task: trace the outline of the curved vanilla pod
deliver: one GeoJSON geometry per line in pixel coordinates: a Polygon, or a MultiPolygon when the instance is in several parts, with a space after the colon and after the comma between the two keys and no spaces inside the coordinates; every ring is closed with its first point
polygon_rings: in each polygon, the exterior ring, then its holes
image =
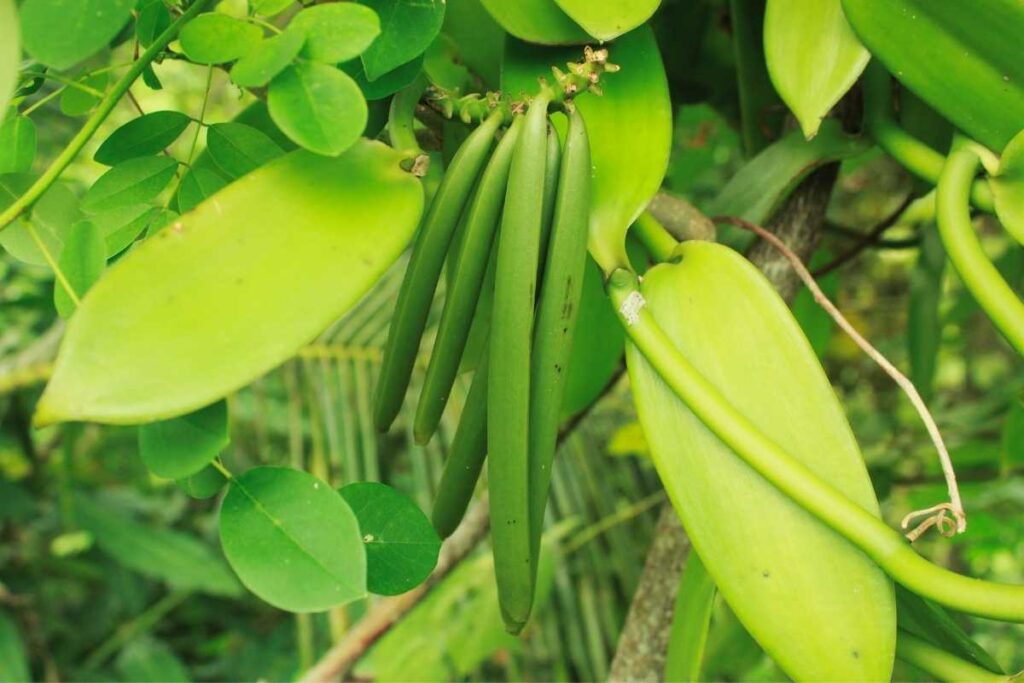
{"type": "Polygon", "coordinates": [[[589,142],[584,121],[576,107],[569,111],[569,123],[558,181],[551,228],[534,332],[530,390],[529,474],[530,526],[533,567],[536,571],[552,465],[556,448],[564,392],[582,291],[588,234],[591,185],[591,166],[589,142]]]}
{"type": "Polygon", "coordinates": [[[895,580],[915,593],[955,610],[990,619],[1024,623],[1024,585],[1001,584],[963,576],[934,564],[917,554],[903,536],[814,474],[756,428],[725,399],[715,386],[710,384],[676,348],[647,309],[635,273],[620,269],[612,274],[608,282],[608,291],[629,339],[669,387],[712,433],[733,450],[740,458],[781,492],[841,535],[861,550],[895,580]]]}
{"type": "Polygon", "coordinates": [[[478,301],[483,287],[493,242],[504,201],[512,155],[522,124],[522,116],[517,116],[495,150],[483,173],[470,206],[453,268],[452,283],[446,294],[446,299],[420,396],[414,422],[414,438],[419,443],[426,443],[435,431],[443,413],[459,368],[478,301]]]}
{"type": "Polygon", "coordinates": [[[936,193],[936,215],[939,233],[949,258],[965,286],[998,329],[1018,352],[1024,355],[1024,304],[987,257],[974,231],[970,213],[970,195],[974,177],[979,165],[979,158],[967,143],[957,141],[947,160],[939,180],[936,193]]]}
{"type": "Polygon", "coordinates": [[[469,196],[489,154],[494,136],[503,119],[502,111],[495,111],[468,137],[454,157],[438,189],[418,234],[399,294],[384,350],[381,370],[375,391],[374,406],[374,422],[378,429],[387,430],[398,413],[406,391],[441,270],[454,232],[469,196]]]}
{"type": "Polygon", "coordinates": [[[492,540],[499,601],[506,628],[516,634],[526,625],[532,606],[533,585],[528,496],[528,463],[530,396],[530,365],[535,295],[542,228],[549,94],[543,91],[531,103],[514,153],[498,241],[493,312],[491,322],[487,421],[492,540]]]}

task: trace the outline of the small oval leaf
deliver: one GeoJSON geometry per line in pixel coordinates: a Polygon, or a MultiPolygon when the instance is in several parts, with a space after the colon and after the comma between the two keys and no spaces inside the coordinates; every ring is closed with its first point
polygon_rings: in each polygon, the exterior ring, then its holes
{"type": "Polygon", "coordinates": [[[370,592],[381,595],[397,595],[410,590],[426,580],[436,565],[442,541],[428,518],[412,500],[389,486],[375,482],[357,482],[345,486],[339,491],[357,518],[367,557],[367,587],[370,592]]]}
{"type": "Polygon", "coordinates": [[[283,154],[283,150],[266,135],[253,127],[233,122],[210,125],[207,135],[207,148],[213,161],[221,171],[231,179],[235,179],[250,172],[283,154]]]}
{"type": "Polygon", "coordinates": [[[183,479],[197,473],[210,464],[230,442],[228,430],[228,413],[226,401],[221,400],[197,411],[167,420],[141,425],[139,429],[139,449],[140,455],[147,468],[158,476],[171,479],[183,479]]]}
{"type": "Polygon", "coordinates": [[[176,200],[179,213],[184,213],[192,209],[227,185],[228,181],[217,172],[210,168],[196,165],[185,174],[177,191],[176,200]]]}
{"type": "Polygon", "coordinates": [[[335,156],[345,151],[359,138],[366,126],[368,115],[367,104],[358,86],[352,78],[333,66],[306,61],[289,67],[271,82],[268,97],[269,110],[274,123],[297,144],[319,154],[335,156]]]}
{"type": "Polygon", "coordinates": [[[260,598],[278,608],[296,612],[322,611],[366,596],[366,556],[356,518],[341,496],[326,483],[303,471],[274,467],[262,467],[250,470],[233,479],[221,507],[220,534],[225,555],[244,585],[260,598]]]}
{"type": "MultiPolygon", "coordinates": [[[[11,116],[0,125],[0,174],[19,173],[26,173],[30,171],[36,154],[36,128],[32,120],[25,116],[11,116]]],[[[0,110],[1,117],[4,110],[0,110]]]]}
{"type": "Polygon", "coordinates": [[[239,86],[252,88],[265,86],[276,76],[293,62],[302,49],[305,39],[303,33],[287,30],[281,34],[262,41],[247,54],[239,59],[231,69],[231,79],[239,86]]]}
{"type": "Polygon", "coordinates": [[[100,146],[94,156],[94,160],[105,165],[112,166],[134,158],[158,154],[176,140],[191,122],[191,118],[181,112],[173,111],[156,111],[141,116],[123,125],[112,133],[100,146]]]}
{"type": "Polygon", "coordinates": [[[218,12],[209,12],[197,16],[182,28],[179,39],[183,51],[190,60],[202,64],[219,64],[235,60],[246,55],[260,43],[263,37],[263,30],[255,25],[218,12]]]}
{"type": "MultiPolygon", "coordinates": [[[[57,264],[69,284],[74,291],[74,297],[81,300],[93,284],[98,280],[106,265],[106,246],[102,233],[91,221],[83,221],[74,225],[67,236],[57,264]]],[[[54,301],[58,314],[62,317],[69,317],[78,306],[59,278],[54,284],[54,301]]]]}
{"type": "Polygon", "coordinates": [[[128,20],[137,0],[26,0],[20,6],[22,38],[25,51],[41,63],[60,70],[66,69],[90,56],[105,46],[117,35],[128,20]]]}
{"type": "Polygon", "coordinates": [[[166,156],[156,156],[131,159],[113,167],[97,180],[84,196],[81,205],[83,210],[89,213],[95,213],[121,207],[146,203],[157,197],[167,186],[174,176],[178,165],[178,161],[166,156]]]}
{"type": "Polygon", "coordinates": [[[401,155],[382,143],[363,141],[337,159],[297,150],[236,181],[138,246],[99,281],[71,321],[55,363],[54,374],[37,410],[39,421],[80,420],[133,424],[176,416],[200,408],[242,387],[287,359],[346,311],[380,276],[408,244],[420,218],[423,198],[419,181],[400,167],[401,155]]]}
{"type": "Polygon", "coordinates": [[[161,208],[144,205],[130,205],[95,214],[90,217],[90,221],[100,230],[106,245],[107,259],[125,250],[145,230],[156,221],[162,212],[161,208]]]}
{"type": "Polygon", "coordinates": [[[313,6],[302,10],[292,19],[288,27],[288,32],[294,31],[305,36],[305,43],[302,49],[302,55],[309,59],[330,64],[334,64],[354,59],[364,52],[381,33],[380,21],[375,10],[360,4],[348,2],[313,6]]]}
{"type": "Polygon", "coordinates": [[[178,480],[175,482],[186,494],[195,499],[207,499],[216,495],[223,489],[227,482],[226,478],[214,465],[208,465],[198,472],[186,478],[178,480]]]}
{"type": "Polygon", "coordinates": [[[70,86],[63,91],[59,100],[59,108],[63,114],[74,117],[83,116],[94,110],[101,100],[100,96],[104,91],[109,80],[108,72],[88,75],[74,81],[79,87],[70,86]]]}

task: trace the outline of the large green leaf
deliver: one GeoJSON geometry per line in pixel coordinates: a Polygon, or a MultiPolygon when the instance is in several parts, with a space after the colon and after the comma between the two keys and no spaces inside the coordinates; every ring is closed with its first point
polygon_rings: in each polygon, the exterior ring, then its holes
{"type": "Polygon", "coordinates": [[[347,310],[382,274],[409,242],[419,220],[423,199],[418,180],[400,168],[400,155],[381,143],[361,141],[341,157],[330,158],[299,151],[283,156],[222,190],[132,251],[97,283],[71,321],[56,360],[53,377],[38,407],[38,421],[87,420],[127,424],[146,422],[182,414],[208,404],[247,384],[288,358],[347,310]]]}
{"type": "Polygon", "coordinates": [[[116,36],[127,21],[136,4],[135,0],[25,0],[20,7],[22,40],[27,53],[41,63],[60,70],[70,67],[101,49],[116,36]]]}
{"type": "Polygon", "coordinates": [[[1024,244],[1024,127],[1020,133],[1018,133],[1002,152],[998,171],[990,180],[997,215],[1005,228],[1019,243],[1024,244]]]}
{"type": "Polygon", "coordinates": [[[325,610],[366,596],[366,557],[357,519],[340,495],[326,483],[303,471],[285,468],[261,467],[246,472],[233,480],[221,507],[220,532],[225,555],[243,583],[260,598],[279,608],[299,612],[325,610]]]}
{"type": "Polygon", "coordinates": [[[353,145],[365,129],[368,116],[367,104],[358,86],[350,76],[333,66],[312,62],[302,62],[289,67],[271,81],[268,97],[268,107],[274,122],[290,139],[303,147],[319,154],[334,156],[340,154],[353,145]]]}
{"type": "Polygon", "coordinates": [[[360,3],[373,9],[380,18],[381,35],[360,55],[368,78],[371,82],[423,53],[440,31],[445,14],[445,0],[419,0],[413,3],[406,0],[359,0],[360,3]]]}
{"type": "Polygon", "coordinates": [[[779,94],[796,116],[807,139],[816,135],[823,118],[856,81],[870,58],[870,54],[861,44],[845,19],[840,0],[768,0],[764,23],[764,48],[769,75],[779,94]]]}
{"type": "Polygon", "coordinates": [[[121,510],[84,497],[76,497],[74,508],[77,522],[92,534],[98,546],[123,566],[147,576],[161,580],[176,589],[203,592],[213,595],[236,597],[243,593],[241,587],[221,558],[217,557],[210,547],[193,536],[169,529],[143,524],[132,519],[121,510]]]}
{"type": "Polygon", "coordinates": [[[17,7],[14,0],[0,0],[0,112],[6,112],[7,106],[18,81],[21,52],[17,7]]]}
{"type": "Polygon", "coordinates": [[[650,18],[660,4],[661,0],[555,0],[558,6],[574,21],[591,35],[601,41],[610,41],[635,28],[650,18]]]}
{"type": "MultiPolygon", "coordinates": [[[[671,108],[666,77],[654,36],[649,28],[641,27],[608,45],[610,61],[621,66],[621,72],[608,74],[601,79],[602,95],[584,94],[575,99],[589,132],[593,170],[593,185],[590,230],[590,251],[603,267],[612,262],[622,266],[629,263],[625,250],[625,235],[630,225],[645,208],[660,186],[666,172],[671,146],[671,108]]],[[[537,77],[549,77],[551,65],[564,66],[566,61],[581,59],[580,51],[572,48],[542,49],[509,38],[502,72],[502,89],[514,98],[533,94],[538,90],[537,77]]],[[[556,123],[564,129],[564,118],[560,116],[556,123]]]]}
{"type": "Polygon", "coordinates": [[[867,48],[904,84],[974,139],[996,151],[1003,149],[1024,124],[1024,61],[1021,57],[1021,37],[1024,33],[1024,3],[1014,0],[842,0],[847,19],[867,48]]]}
{"type": "Polygon", "coordinates": [[[210,464],[229,443],[227,402],[222,400],[194,412],[174,418],[139,426],[139,450],[141,458],[151,472],[159,476],[172,479],[183,479],[198,473],[210,464]]]}
{"type": "MultiPolygon", "coordinates": [[[[714,436],[677,397],[634,346],[627,347],[627,358],[638,411],[659,475],[695,547],[721,593],[747,629],[784,670],[797,680],[889,680],[897,631],[893,587],[884,573],[856,548],[766,482],[714,436]]],[[[734,251],[712,242],[688,242],[680,249],[681,262],[657,266],[645,274],[642,289],[649,310],[676,346],[713,386],[755,426],[826,481],[875,515],[879,509],[860,452],[835,394],[813,352],[785,304],[760,272],[734,251]]]]}
{"type": "Polygon", "coordinates": [[[435,567],[440,549],[441,541],[431,522],[412,500],[390,487],[376,482],[356,482],[341,488],[340,493],[357,517],[367,555],[367,587],[370,592],[382,595],[396,595],[406,592],[423,582],[435,567]]]}
{"type": "Polygon", "coordinates": [[[481,0],[483,5],[502,28],[516,38],[533,43],[552,45],[567,45],[591,42],[592,38],[577,24],[570,19],[554,0],[518,0],[512,3],[505,0],[481,0]]]}

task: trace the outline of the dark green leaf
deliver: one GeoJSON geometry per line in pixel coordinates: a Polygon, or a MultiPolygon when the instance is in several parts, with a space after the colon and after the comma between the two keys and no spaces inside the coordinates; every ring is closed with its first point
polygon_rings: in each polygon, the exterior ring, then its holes
{"type": "MultiPolygon", "coordinates": [[[[809,290],[802,286],[793,299],[791,306],[793,314],[807,338],[818,359],[824,358],[830,344],[834,327],[834,322],[829,314],[817,303],[809,290]]],[[[839,290],[839,280],[838,273],[834,271],[816,279],[826,296],[834,300],[839,290]]],[[[813,255],[808,265],[813,269],[823,266],[835,257],[828,249],[819,249],[813,255]]]]}
{"type": "Polygon", "coordinates": [[[161,213],[161,208],[145,205],[129,205],[94,214],[90,218],[91,222],[97,226],[103,236],[106,246],[107,258],[111,258],[125,250],[139,235],[156,221],[161,213]]]}
{"type": "Polygon", "coordinates": [[[209,12],[198,16],[183,27],[179,37],[182,49],[187,57],[196,63],[205,64],[219,64],[235,60],[246,55],[258,45],[263,38],[263,31],[255,25],[218,12],[209,12]]]}
{"type": "Polygon", "coordinates": [[[955,655],[993,672],[1003,673],[991,655],[980,646],[956,623],[945,609],[913,593],[897,584],[896,591],[898,620],[900,628],[920,637],[955,655]]]}
{"type": "Polygon", "coordinates": [[[366,557],[356,518],[341,496],[326,483],[305,472],[286,468],[260,467],[246,472],[233,480],[221,507],[220,534],[225,555],[243,583],[260,598],[279,608],[299,612],[325,610],[366,596],[366,557]]]}
{"type": "Polygon", "coordinates": [[[217,468],[212,465],[208,465],[200,471],[186,478],[176,481],[177,485],[191,497],[197,499],[206,499],[216,495],[226,486],[227,480],[217,468]]]}
{"type": "Polygon", "coordinates": [[[4,611],[0,611],[0,680],[15,683],[20,683],[32,680],[24,645],[17,622],[4,611]]]}
{"type": "Polygon", "coordinates": [[[149,470],[158,476],[171,479],[184,479],[199,472],[216,458],[230,442],[228,427],[228,413],[226,401],[221,400],[197,411],[167,420],[141,425],[139,429],[139,450],[141,458],[149,470]]]}
{"type": "Polygon", "coordinates": [[[141,45],[145,48],[152,44],[156,37],[169,27],[171,23],[171,16],[163,0],[154,0],[143,5],[140,9],[136,23],[136,35],[141,45]]]}
{"type": "Polygon", "coordinates": [[[17,7],[14,0],[0,0],[0,112],[5,112],[11,96],[18,82],[21,52],[17,7]]]}
{"type": "Polygon", "coordinates": [[[435,567],[440,549],[441,540],[427,517],[413,501],[389,486],[374,482],[358,482],[344,486],[339,492],[355,514],[366,550],[367,589],[372,593],[383,595],[396,595],[406,592],[423,582],[435,567]]]}
{"type": "Polygon", "coordinates": [[[1012,401],[1003,424],[1001,439],[1001,457],[1004,463],[1014,466],[1024,463],[1024,400],[1016,396],[1012,401]]]}
{"type": "Polygon", "coordinates": [[[120,207],[146,203],[156,198],[167,186],[174,176],[178,165],[178,161],[166,156],[132,158],[113,167],[97,180],[95,184],[87,191],[82,201],[82,209],[90,213],[96,213],[120,207]]]}
{"type": "Polygon", "coordinates": [[[176,198],[179,213],[186,213],[225,186],[228,182],[220,174],[210,168],[203,166],[194,166],[182,179],[176,198]]]}
{"type": "Polygon", "coordinates": [[[241,587],[221,558],[217,557],[207,544],[188,534],[165,528],[139,523],[124,511],[84,497],[76,497],[74,507],[77,520],[83,528],[92,533],[98,546],[123,566],[146,576],[161,580],[174,588],[182,590],[194,590],[214,595],[233,597],[241,594],[241,587]]]}
{"type": "Polygon", "coordinates": [[[101,49],[116,36],[128,20],[136,0],[25,0],[20,7],[22,38],[26,52],[41,63],[63,71],[101,49]]]}
{"type": "Polygon", "coordinates": [[[150,64],[143,69],[142,76],[144,82],[151,90],[162,90],[163,86],[159,78],[154,71],[152,64],[150,64]]]}
{"type": "Polygon", "coordinates": [[[246,55],[238,60],[230,72],[232,80],[238,85],[244,87],[263,87],[294,61],[303,47],[305,36],[300,32],[288,30],[281,34],[262,41],[246,55]]]}
{"type": "Polygon", "coordinates": [[[184,665],[165,643],[146,637],[129,642],[116,658],[115,666],[122,679],[134,683],[186,683],[191,680],[184,665]]]}
{"type": "Polygon", "coordinates": [[[123,125],[112,133],[100,146],[93,157],[95,161],[110,166],[138,157],[158,154],[176,140],[191,122],[190,117],[178,111],[158,111],[143,115],[123,125]]]}
{"type": "MultiPolygon", "coordinates": [[[[92,111],[100,101],[100,97],[93,93],[73,86],[69,86],[62,92],[59,102],[59,106],[62,113],[68,116],[82,116],[92,111]]],[[[92,90],[101,93],[105,91],[109,78],[108,72],[91,75],[79,79],[74,82],[92,90]]]]}
{"type": "Polygon", "coordinates": [[[77,308],[74,298],[80,301],[89,289],[100,277],[106,264],[106,244],[100,231],[91,221],[80,221],[73,226],[67,236],[58,263],[61,271],[75,294],[73,298],[59,279],[54,283],[54,302],[58,313],[63,317],[69,317],[77,308]]]}
{"type": "Polygon", "coordinates": [[[421,0],[415,3],[404,0],[360,0],[361,4],[371,7],[380,18],[382,33],[361,56],[369,80],[376,80],[386,73],[411,60],[424,52],[440,31],[444,18],[445,0],[421,0]]]}
{"type": "Polygon", "coordinates": [[[352,77],[358,85],[367,100],[374,101],[381,100],[390,96],[413,82],[420,73],[423,65],[423,56],[421,55],[372,81],[367,79],[363,65],[360,60],[353,60],[340,65],[340,68],[352,77]]]}
{"type": "Polygon", "coordinates": [[[302,51],[304,57],[317,61],[333,64],[354,59],[364,52],[381,33],[380,21],[374,9],[355,3],[336,3],[309,7],[299,12],[289,24],[288,31],[294,31],[304,35],[306,39],[302,51]]]}
{"type": "Polygon", "coordinates": [[[17,173],[26,173],[30,170],[36,154],[36,129],[32,120],[24,116],[11,116],[0,125],[0,174],[17,173]]]}
{"type": "Polygon", "coordinates": [[[300,146],[322,155],[338,156],[358,140],[366,126],[368,111],[366,102],[358,86],[352,78],[333,66],[306,61],[289,67],[271,82],[268,97],[269,110],[273,120],[281,130],[300,146]]]}
{"type": "Polygon", "coordinates": [[[229,122],[210,126],[207,135],[207,148],[213,160],[221,171],[231,179],[236,179],[284,153],[268,136],[256,129],[241,123],[229,122]]]}

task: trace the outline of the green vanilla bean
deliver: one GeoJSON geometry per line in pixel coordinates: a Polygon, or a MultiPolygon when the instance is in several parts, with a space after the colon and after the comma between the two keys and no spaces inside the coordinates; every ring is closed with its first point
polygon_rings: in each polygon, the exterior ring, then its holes
{"type": "Polygon", "coordinates": [[[815,475],[762,433],[730,404],[722,395],[677,349],[647,309],[636,274],[620,268],[609,277],[607,289],[628,337],[671,389],[707,427],[745,462],[785,495],[858,547],[894,579],[912,591],[955,610],[987,618],[1024,623],[1024,586],[1000,584],[963,576],[933,564],[916,553],[904,537],[815,475]]]}
{"type": "MultiPolygon", "coordinates": [[[[890,107],[891,91],[891,77],[882,65],[872,62],[866,69],[862,80],[864,101],[864,123],[870,135],[880,147],[913,174],[930,183],[937,184],[946,160],[944,156],[909,133],[893,118],[890,107]]],[[[994,199],[988,181],[976,180],[970,190],[971,201],[977,208],[990,213],[994,211],[994,199]]]]}
{"type": "Polygon", "coordinates": [[[130,87],[146,68],[177,35],[180,29],[209,4],[209,0],[197,0],[163,32],[152,43],[138,58],[104,98],[100,102],[94,112],[79,131],[43,173],[24,194],[19,197],[0,214],[0,232],[31,206],[54,183],[92,137],[130,87]]]}
{"type": "Polygon", "coordinates": [[[454,157],[436,193],[418,234],[399,294],[385,346],[380,374],[375,391],[374,421],[379,430],[388,429],[400,410],[405,395],[442,267],[460,217],[490,152],[494,136],[503,120],[503,114],[496,110],[470,135],[454,157]]]}
{"type": "Polygon", "coordinates": [[[549,94],[545,90],[531,102],[513,157],[498,243],[493,311],[491,324],[487,424],[492,541],[499,600],[506,627],[511,633],[518,633],[528,621],[533,599],[533,575],[530,546],[530,520],[528,494],[528,468],[531,362],[537,271],[540,256],[545,178],[548,144],[547,134],[549,94]]]}
{"type": "Polygon", "coordinates": [[[990,319],[1019,353],[1024,354],[1024,304],[987,257],[972,225],[969,198],[974,177],[979,165],[979,158],[970,145],[958,140],[946,163],[938,183],[936,197],[936,211],[939,233],[949,258],[964,284],[990,319]]]}

